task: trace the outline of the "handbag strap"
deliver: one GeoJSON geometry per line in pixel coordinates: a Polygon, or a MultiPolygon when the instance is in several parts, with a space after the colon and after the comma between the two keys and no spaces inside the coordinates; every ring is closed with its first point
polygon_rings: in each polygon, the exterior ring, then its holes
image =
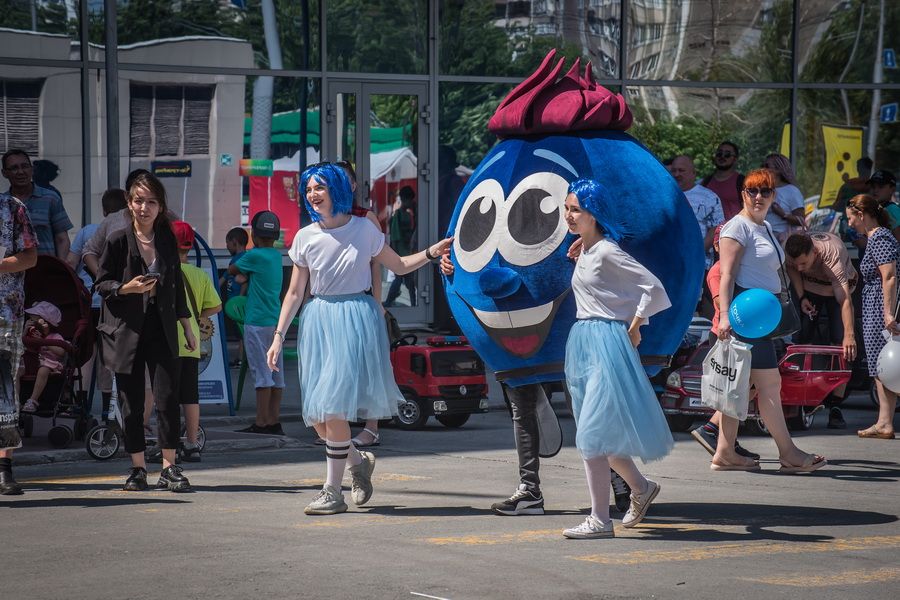
{"type": "Polygon", "coordinates": [[[185,289],[193,310],[194,317],[199,327],[200,325],[200,315],[198,307],[194,293],[191,286],[185,278],[184,285],[185,289]]]}
{"type": "Polygon", "coordinates": [[[769,223],[764,220],[764,224],[768,236],[772,243],[779,258],[779,263],[780,263],[778,271],[782,286],[782,292],[790,290],[786,275],[784,271],[784,266],[786,258],[783,252],[783,250],[774,238],[769,223]]]}

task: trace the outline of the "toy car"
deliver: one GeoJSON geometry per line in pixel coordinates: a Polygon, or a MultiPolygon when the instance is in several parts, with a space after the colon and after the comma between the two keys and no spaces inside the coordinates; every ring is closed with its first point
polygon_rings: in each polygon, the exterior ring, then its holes
{"type": "MultiPolygon", "coordinates": [[[[811,345],[790,345],[779,362],[779,370],[782,380],[782,406],[788,426],[793,429],[806,430],[812,425],[815,412],[830,397],[840,400],[845,398],[851,377],[851,368],[845,359],[842,347],[811,345]]],[[[701,389],[702,363],[712,345],[704,345],[697,348],[686,366],[672,372],[666,382],[666,390],[658,397],[672,431],[687,431],[696,419],[709,417],[713,411],[701,404],[701,389]]],[[[751,397],[745,427],[756,433],[768,433],[759,414],[755,397],[751,397]]]]}
{"type": "Polygon", "coordinates": [[[417,336],[408,334],[393,342],[391,349],[391,361],[396,381],[404,399],[393,422],[402,429],[422,428],[433,414],[438,421],[447,427],[460,427],[467,422],[472,413],[482,413],[488,411],[487,386],[484,363],[469,344],[466,338],[461,336],[436,336],[427,338],[424,345],[417,345],[417,336]]]}

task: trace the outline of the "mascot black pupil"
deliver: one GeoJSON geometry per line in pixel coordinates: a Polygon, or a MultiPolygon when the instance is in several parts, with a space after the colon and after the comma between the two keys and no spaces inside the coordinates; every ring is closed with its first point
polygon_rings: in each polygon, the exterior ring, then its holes
{"type": "Polygon", "coordinates": [[[489,237],[496,219],[496,205],[491,201],[489,210],[483,214],[480,208],[485,200],[485,196],[473,201],[463,219],[463,223],[459,230],[459,239],[460,247],[465,251],[473,251],[479,248],[489,237]]]}
{"type": "Polygon", "coordinates": [[[558,227],[560,220],[560,212],[558,206],[552,211],[548,213],[543,211],[541,205],[544,200],[551,197],[550,193],[540,189],[530,189],[521,194],[514,202],[510,210],[508,218],[508,228],[511,235],[517,242],[523,245],[537,245],[548,239],[558,227]]]}

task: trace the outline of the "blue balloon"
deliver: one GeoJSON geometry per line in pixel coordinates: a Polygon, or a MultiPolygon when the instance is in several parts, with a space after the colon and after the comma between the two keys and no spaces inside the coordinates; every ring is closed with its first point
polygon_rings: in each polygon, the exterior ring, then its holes
{"type": "Polygon", "coordinates": [[[733,300],[729,310],[729,319],[734,332],[743,337],[752,339],[764,337],[776,329],[782,317],[782,312],[780,303],[777,297],[769,291],[757,288],[753,288],[744,291],[733,300]]]}

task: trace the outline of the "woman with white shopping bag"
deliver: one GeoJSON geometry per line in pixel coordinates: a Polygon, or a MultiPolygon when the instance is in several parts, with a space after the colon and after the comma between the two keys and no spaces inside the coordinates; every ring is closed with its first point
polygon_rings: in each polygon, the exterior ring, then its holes
{"type": "MultiPolygon", "coordinates": [[[[743,210],[725,225],[720,236],[721,264],[720,301],[723,308],[730,307],[733,299],[742,289],[759,288],[777,294],[781,292],[782,282],[779,272],[784,262],[784,250],[775,243],[771,229],[765,219],[774,199],[775,178],[770,170],[758,169],[747,174],[742,192],[743,210]]],[[[774,345],[772,339],[744,339],[734,334],[729,319],[729,310],[721,311],[718,331],[720,341],[735,335],[738,340],[751,343],[751,382],[756,388],[759,412],[778,448],[782,473],[814,472],[828,463],[823,456],[804,452],[795,445],[788,431],[781,405],[781,382],[774,345]]],[[[723,415],[716,452],[712,460],[711,469],[720,471],[729,470],[753,471],[759,469],[759,462],[739,455],[733,450],[739,422],[734,418],[723,415]]]]}
{"type": "Polygon", "coordinates": [[[637,456],[646,461],[662,458],[672,450],[673,442],[667,423],[642,365],[636,348],[641,340],[640,327],[647,319],[670,306],[670,301],[659,279],[618,246],[623,231],[610,217],[609,205],[612,200],[605,188],[596,181],[581,178],[570,184],[565,203],[565,217],[570,232],[581,236],[584,245],[571,279],[577,310],[577,321],[571,330],[566,345],[565,372],[577,429],[575,444],[583,458],[591,500],[591,513],[582,524],[564,531],[564,537],[577,539],[615,537],[609,514],[610,466],[623,477],[631,488],[630,507],[623,518],[622,527],[629,528],[640,523],[661,487],[641,474],[631,457],[637,456]]]}

